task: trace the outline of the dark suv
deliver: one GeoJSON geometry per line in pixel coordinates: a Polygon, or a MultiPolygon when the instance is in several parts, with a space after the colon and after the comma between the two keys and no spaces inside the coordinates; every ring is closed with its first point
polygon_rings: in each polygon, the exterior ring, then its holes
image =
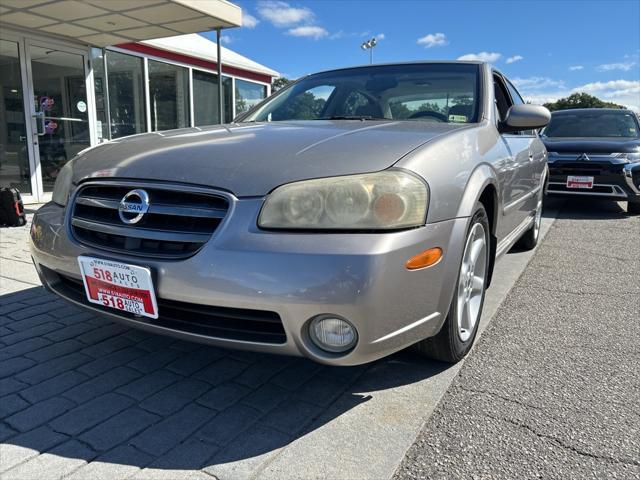
{"type": "Polygon", "coordinates": [[[551,122],[544,130],[543,140],[548,151],[548,160],[550,175],[547,193],[554,194],[593,196],[617,200],[628,200],[628,213],[640,214],[640,126],[636,114],[630,110],[618,109],[575,109],[553,112],[551,122]]]}

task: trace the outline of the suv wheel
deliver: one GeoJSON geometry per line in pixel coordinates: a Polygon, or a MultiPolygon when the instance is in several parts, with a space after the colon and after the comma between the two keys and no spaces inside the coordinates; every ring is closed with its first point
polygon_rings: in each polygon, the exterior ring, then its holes
{"type": "Polygon", "coordinates": [[[482,311],[488,277],[490,248],[489,226],[488,219],[484,206],[478,204],[469,226],[467,234],[456,286],[449,312],[439,333],[433,337],[423,340],[416,345],[418,352],[427,357],[444,362],[455,363],[462,359],[469,351],[475,339],[482,311]]]}

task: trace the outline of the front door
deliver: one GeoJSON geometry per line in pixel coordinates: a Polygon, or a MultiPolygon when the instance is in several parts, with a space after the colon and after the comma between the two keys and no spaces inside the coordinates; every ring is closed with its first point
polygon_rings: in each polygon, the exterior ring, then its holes
{"type": "Polygon", "coordinates": [[[2,74],[0,76],[0,187],[15,187],[20,191],[25,201],[30,203],[36,201],[38,187],[34,174],[35,166],[31,159],[30,153],[31,145],[29,117],[25,112],[25,85],[26,81],[23,76],[24,53],[22,44],[16,39],[4,39],[0,40],[0,62],[2,74]]]}
{"type": "Polygon", "coordinates": [[[30,113],[32,120],[33,151],[35,168],[38,173],[38,201],[46,201],[50,199],[55,181],[61,168],[80,151],[90,146],[91,142],[90,137],[89,108],[87,98],[86,59],[83,53],[48,45],[44,42],[28,42],[29,73],[30,87],[30,113]]]}

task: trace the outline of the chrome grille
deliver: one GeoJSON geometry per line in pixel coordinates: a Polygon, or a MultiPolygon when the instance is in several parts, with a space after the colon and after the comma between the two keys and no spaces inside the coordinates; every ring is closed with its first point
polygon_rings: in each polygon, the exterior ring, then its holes
{"type": "Polygon", "coordinates": [[[183,187],[136,184],[135,186],[93,183],[81,187],[74,198],[71,216],[71,229],[74,236],[79,242],[92,247],[132,255],[171,258],[184,258],[195,254],[210,238],[224,218],[229,207],[228,200],[221,195],[200,191],[191,191],[183,187]],[[147,213],[136,224],[126,224],[121,220],[118,210],[119,203],[127,193],[136,188],[142,188],[148,193],[150,202],[147,213]]]}

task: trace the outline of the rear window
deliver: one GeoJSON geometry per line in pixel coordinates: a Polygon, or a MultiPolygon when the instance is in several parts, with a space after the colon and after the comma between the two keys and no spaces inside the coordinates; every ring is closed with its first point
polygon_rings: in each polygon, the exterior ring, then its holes
{"type": "Polygon", "coordinates": [[[606,111],[604,112],[584,112],[553,114],[551,121],[543,133],[548,137],[618,137],[637,138],[639,135],[638,122],[634,114],[627,112],[616,112],[606,111]]]}

